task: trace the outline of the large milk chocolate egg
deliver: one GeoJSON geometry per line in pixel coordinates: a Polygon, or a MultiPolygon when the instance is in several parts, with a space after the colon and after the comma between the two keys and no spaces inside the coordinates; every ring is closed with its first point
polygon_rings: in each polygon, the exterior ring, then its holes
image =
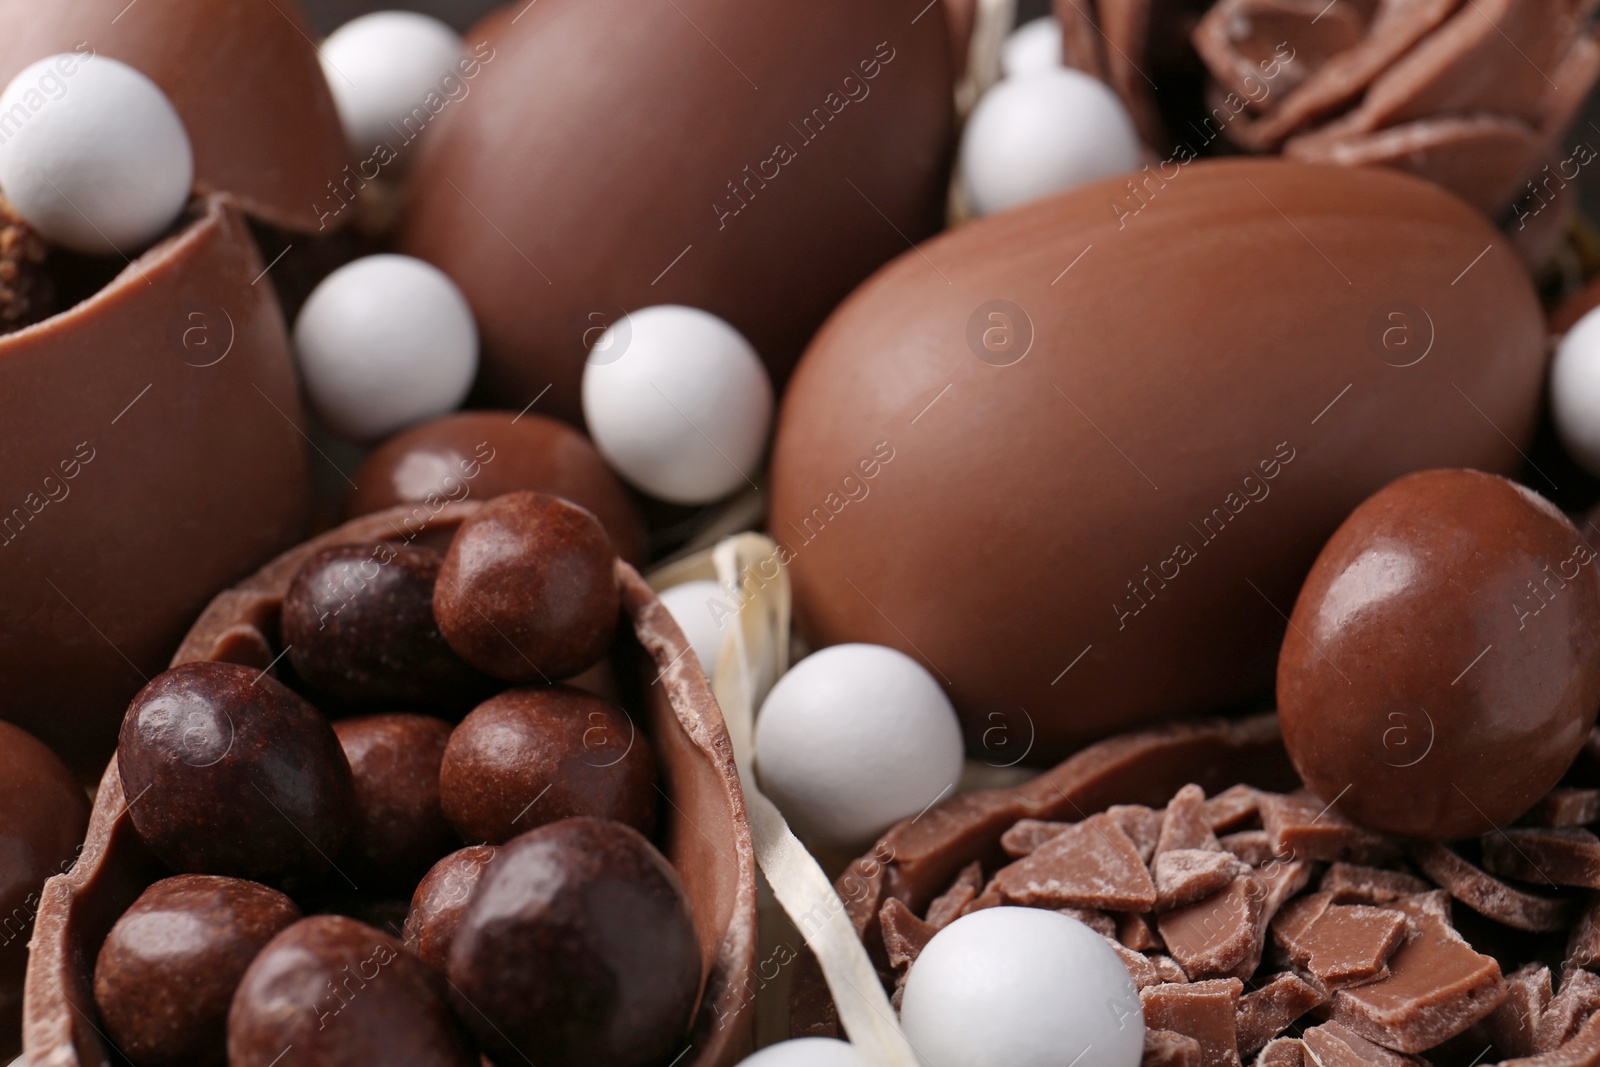
{"type": "Polygon", "coordinates": [[[1561,511],[1531,491],[1493,475],[1467,470],[1434,470],[1403,477],[1359,505],[1320,553],[1295,605],[1278,663],[1277,688],[1284,745],[1306,784],[1353,818],[1387,832],[1435,841],[1482,834],[1521,816],[1561,778],[1590,734],[1600,702],[1600,559],[1561,511]]]}
{"type": "Polygon", "coordinates": [[[518,410],[550,388],[539,409],[579,419],[579,386],[587,348],[626,312],[661,304],[687,304],[719,315],[748,338],[780,382],[821,319],[868,272],[935,230],[942,219],[952,126],[950,44],[942,4],[925,10],[927,0],[761,0],[755,3],[697,0],[642,4],[634,0],[546,0],[534,5],[510,5],[467,32],[466,42],[481,63],[466,99],[446,106],[421,146],[401,249],[437,264],[458,282],[474,309],[484,342],[480,386],[489,398],[518,410]]]}
{"type": "Polygon", "coordinates": [[[801,629],[816,645],[855,641],[892,645],[918,658],[948,686],[969,727],[969,741],[1008,763],[1031,742],[1033,759],[1157,716],[1224,706],[1269,694],[1275,654],[1300,581],[1331,531],[1365,495],[1407,471],[1450,464],[1508,471],[1534,424],[1544,360],[1540,308],[1509,245],[1468,206],[1422,181],[1386,172],[1334,169],[1262,160],[1174,165],[1163,182],[1153,168],[1141,201],[1111,180],[972,224],[905,254],[860,288],[819,333],[789,388],[775,444],[771,528],[791,569],[801,629]]]}
{"type": "MultiPolygon", "coordinates": [[[[133,5],[124,0],[76,0],[42,5],[34,0],[0,0],[0,85],[31,63],[52,54],[78,50],[116,58],[145,74],[162,89],[182,117],[193,146],[196,188],[234,194],[248,213],[277,225],[308,231],[332,230],[354,214],[340,209],[360,179],[344,189],[346,155],[340,123],[308,27],[295,4],[284,0],[173,0],[133,5]]],[[[39,85],[45,97],[71,92],[71,76],[39,85]]],[[[4,122],[24,122],[29,117],[12,111],[4,122]]]]}
{"type": "Polygon", "coordinates": [[[270,285],[251,285],[264,268],[243,217],[225,197],[210,197],[184,230],[143,254],[96,295],[35,326],[0,337],[0,664],[0,713],[55,749],[80,775],[99,771],[112,751],[124,709],[136,690],[162,669],[194,617],[213,594],[298,538],[309,506],[307,451],[283,320],[270,285]]]}

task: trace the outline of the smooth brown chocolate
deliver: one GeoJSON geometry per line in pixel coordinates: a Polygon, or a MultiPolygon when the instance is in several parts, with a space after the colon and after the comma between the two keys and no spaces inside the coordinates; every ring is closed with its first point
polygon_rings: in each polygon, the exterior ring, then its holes
{"type": "Polygon", "coordinates": [[[1293,596],[1322,543],[1364,497],[1406,471],[1452,463],[1505,472],[1517,468],[1541,401],[1544,325],[1524,269],[1481,216],[1434,186],[1394,173],[1235,160],[1194,162],[1138,199],[1114,181],[1093,184],[964,226],[907,253],[853,293],[818,334],[783,399],[773,456],[770,526],[793,581],[797,625],[814,647],[854,640],[885,644],[917,657],[948,686],[975,744],[995,708],[1025,708],[1037,738],[1029,759],[1047,761],[1084,742],[1159,716],[1239,704],[1266,696],[1293,596]],[[1006,439],[1003,463],[971,442],[1006,439]],[[1005,516],[1002,550],[991,517],[1005,516]]]}
{"type": "Polygon", "coordinates": [[[953,125],[950,43],[942,4],[924,11],[926,0],[788,0],[756,10],[696,0],[643,9],[631,0],[547,0],[525,11],[493,13],[466,35],[493,50],[472,86],[471,105],[447,108],[419,147],[400,249],[434,263],[457,280],[474,309],[484,346],[480,386],[487,399],[518,411],[531,402],[569,422],[580,419],[579,385],[589,347],[625,313],[660,304],[684,304],[716,313],[744,334],[781,382],[815,329],[858,281],[943,223],[953,125]],[[674,159],[674,166],[651,171],[615,166],[621,145],[635,159],[674,159]],[[683,130],[698,130],[694,153],[682,153],[683,130]],[[603,69],[587,57],[610,56],[603,69]]]}
{"type": "Polygon", "coordinates": [[[1073,907],[1147,911],[1155,906],[1158,894],[1149,872],[1130,839],[1115,822],[1100,814],[1065,829],[1025,858],[1002,869],[995,877],[994,886],[1006,903],[1042,907],[1073,907]]]}
{"type": "Polygon", "coordinates": [[[292,1047],[295,1061],[313,1067],[332,1067],[360,1063],[401,1063],[423,1067],[478,1067],[479,1058],[470,1050],[446,1004],[444,979],[383,932],[339,915],[305,918],[277,935],[259,954],[244,975],[232,1003],[227,1029],[229,1067],[269,1067],[292,1047]]]}
{"type": "Polygon", "coordinates": [[[1243,987],[1237,978],[1229,978],[1182,984],[1165,984],[1142,989],[1140,993],[1146,1027],[1151,1029],[1175,1031],[1186,1035],[1200,1043],[1202,1067],[1240,1067],[1236,1033],[1238,1006],[1243,987]]]}
{"type": "Polygon", "coordinates": [[[437,512],[445,503],[468,499],[487,500],[508,492],[530,490],[565,498],[591,511],[605,528],[619,557],[637,565],[645,556],[645,531],[629,493],[586,437],[569,425],[533,412],[473,411],[445,416],[391,437],[370,454],[352,479],[356,484],[345,504],[351,518],[403,504],[412,505],[418,522],[437,512]]]}
{"type": "Polygon", "coordinates": [[[300,919],[300,909],[286,896],[265,886],[238,879],[187,873],[152,884],[116,922],[100,949],[94,971],[94,996],[101,1023],[118,1050],[140,1067],[210,1067],[226,1062],[228,1013],[236,988],[256,954],[280,932],[300,919]]]}
{"type": "Polygon", "coordinates": [[[65,766],[50,750],[20,728],[0,720],[0,856],[8,857],[0,866],[0,1056],[13,1055],[18,1047],[22,997],[29,942],[46,878],[67,871],[77,859],[89,813],[88,799],[65,766]]]}
{"type": "Polygon", "coordinates": [[[442,974],[448,968],[448,954],[468,902],[487,865],[497,852],[495,846],[475,845],[452,853],[437,862],[417,885],[404,925],[403,944],[442,974]]]}
{"type": "Polygon", "coordinates": [[[588,818],[568,819],[528,832],[499,849],[470,900],[450,950],[448,973],[457,1009],[492,1057],[502,1062],[533,1055],[552,1067],[644,1067],[679,1051],[701,988],[700,956],[688,902],[676,872],[642,836],[621,824],[588,818]]]}
{"type": "Polygon", "coordinates": [[[594,665],[605,653],[616,624],[618,595],[612,564],[614,553],[606,533],[591,512],[560,498],[532,492],[517,492],[493,499],[472,515],[457,531],[435,585],[434,612],[441,632],[458,655],[481,670],[507,681],[549,683],[576,675],[594,665]]]}
{"type": "Polygon", "coordinates": [[[1504,479],[1476,471],[1435,469],[1401,478],[1360,504],[1323,548],[1296,602],[1279,660],[1277,691],[1285,745],[1309,788],[1361,824],[1403,836],[1438,842],[1476,835],[1511,822],[1532,807],[1566,772],[1588,736],[1600,703],[1600,583],[1595,554],[1559,510],[1533,492],[1504,479]]]}
{"type": "Polygon", "coordinates": [[[455,729],[444,752],[439,788],[445,814],[463,839],[500,845],[528,830],[566,818],[585,816],[619,821],[647,834],[654,828],[657,804],[656,761],[649,741],[624,712],[586,692],[565,686],[517,688],[482,703],[455,729]]]}
{"type": "Polygon", "coordinates": [[[412,888],[418,875],[458,844],[440,802],[440,766],[451,735],[451,725],[439,719],[413,714],[386,714],[346,720],[334,724],[334,731],[350,766],[354,793],[352,825],[345,853],[352,863],[351,877],[362,886],[412,888]]]}
{"type": "Polygon", "coordinates": [[[177,872],[219,874],[275,882],[312,880],[329,870],[349,834],[355,808],[350,766],[329,723],[309,704],[264,672],[233,664],[199,662],[169,668],[141,690],[127,711],[118,748],[118,768],[134,826],[149,849],[177,872]]]}

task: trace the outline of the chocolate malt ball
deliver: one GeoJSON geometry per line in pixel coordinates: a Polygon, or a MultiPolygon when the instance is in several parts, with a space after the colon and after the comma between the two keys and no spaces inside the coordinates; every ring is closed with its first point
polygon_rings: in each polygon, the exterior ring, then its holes
{"type": "Polygon", "coordinates": [[[405,921],[403,942],[406,947],[443,974],[447,969],[449,951],[467,905],[489,862],[498,851],[495,845],[475,845],[452,853],[435,864],[417,886],[405,921]]]}
{"type": "Polygon", "coordinates": [[[444,815],[440,802],[440,765],[451,734],[450,723],[428,716],[408,714],[383,714],[344,720],[333,726],[351,768],[355,797],[352,832],[345,851],[351,862],[350,876],[363,886],[370,882],[410,889],[418,875],[459,843],[444,815]]]}

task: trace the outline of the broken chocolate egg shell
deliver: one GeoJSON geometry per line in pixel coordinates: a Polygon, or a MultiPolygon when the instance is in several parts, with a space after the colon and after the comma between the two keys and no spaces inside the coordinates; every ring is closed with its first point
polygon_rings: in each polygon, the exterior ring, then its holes
{"type": "Polygon", "coordinates": [[[1285,617],[1318,550],[1356,503],[1402,473],[1441,465],[1514,470],[1541,403],[1545,333],[1531,283],[1509,245],[1467,204],[1403,174],[1252,160],[1195,162],[1137,206],[1108,210],[1122,185],[1103,182],[965,226],[896,259],[850,296],[818,334],[785,395],[773,451],[771,527],[793,580],[797,627],[814,646],[856,641],[899,647],[947,682],[975,752],[996,705],[1027,710],[1007,725],[1035,762],[1158,716],[1233,706],[1269,695],[1285,617]]]}
{"type": "MultiPolygon", "coordinates": [[[[656,841],[682,879],[692,905],[708,990],[689,1035],[695,1051],[680,1067],[730,1067],[747,1052],[754,1018],[747,990],[753,988],[756,927],[754,861],[742,795],[725,726],[705,678],[671,616],[630,565],[615,564],[625,620],[611,654],[627,693],[635,694],[641,726],[653,742],[667,796],[656,841]]],[[[134,833],[114,757],[100,783],[82,858],[72,870],[46,884],[31,954],[23,1040],[30,1057],[67,1067],[105,1063],[106,1050],[95,1028],[89,965],[114,922],[144,888],[165,874],[134,833]]],[[[333,545],[408,538],[440,549],[480,504],[464,503],[445,506],[426,523],[405,524],[411,508],[394,508],[355,520],[284,553],[248,579],[216,596],[189,632],[173,661],[220,660],[266,669],[276,655],[276,622],[288,585],[307,557],[333,545]]]]}
{"type": "Polygon", "coordinates": [[[713,312],[745,335],[781,383],[816,326],[857,281],[942,224],[953,130],[951,45],[942,4],[923,12],[926,0],[786,0],[757,9],[700,0],[641,6],[631,0],[546,0],[511,17],[509,6],[467,32],[468,43],[493,49],[472,85],[470,105],[447,108],[420,147],[399,246],[441,268],[459,284],[476,314],[483,345],[480,391],[485,400],[518,410],[550,388],[539,408],[575,423],[580,418],[579,387],[590,344],[632,312],[651,305],[682,304],[713,312]],[[635,159],[674,159],[672,167],[617,167],[619,152],[635,159]],[[701,130],[694,152],[683,152],[684,129],[701,130]]]}
{"type": "Polygon", "coordinates": [[[76,0],[72,3],[42,5],[21,0],[0,0],[0,23],[8,30],[0,40],[0,86],[35,60],[84,46],[134,67],[160,86],[181,116],[193,146],[196,190],[232,194],[248,214],[274,225],[305,232],[330,232],[352,216],[328,188],[342,180],[347,156],[341,125],[308,27],[295,4],[263,0],[232,0],[224,5],[204,0],[171,0],[133,7],[124,0],[76,0]]]}
{"type": "Polygon", "coordinates": [[[252,285],[264,267],[239,209],[224,196],[199,200],[197,217],[137,259],[94,295],[40,323],[0,338],[0,422],[6,426],[8,454],[0,476],[0,582],[0,682],[10,697],[4,714],[53,748],[81,777],[91,778],[113,750],[122,715],[133,694],[163,667],[191,621],[214,593],[302,537],[310,493],[300,402],[283,320],[270,285],[252,285]]]}
{"type": "Polygon", "coordinates": [[[1590,733],[1600,701],[1600,582],[1596,554],[1554,505],[1510,481],[1475,471],[1434,469],[1400,478],[1358,506],[1323,548],[1299,595],[1278,661],[1277,691],[1285,744],[1306,784],[1360,824],[1400,836],[1439,841],[1469,837],[1512,822],[1541,799],[1569,768],[1590,733]]]}

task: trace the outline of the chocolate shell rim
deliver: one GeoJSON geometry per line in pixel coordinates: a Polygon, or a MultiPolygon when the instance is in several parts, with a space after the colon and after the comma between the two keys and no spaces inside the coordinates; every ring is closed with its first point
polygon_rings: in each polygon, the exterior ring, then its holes
{"type": "MultiPolygon", "coordinates": [[[[734,828],[733,850],[738,869],[734,911],[704,978],[705,992],[690,1036],[702,1051],[680,1067],[730,1067],[747,1052],[753,1027],[753,985],[757,931],[754,851],[730,736],[708,683],[678,626],[636,569],[619,559],[614,563],[623,607],[641,647],[659,672],[665,698],[691,746],[715,773],[734,828]]],[[[48,880],[40,896],[29,958],[24,999],[23,1039],[26,1062],[47,1062],[63,1067],[89,1065],[79,1052],[80,1038],[106,1040],[96,1024],[63,990],[68,982],[92,1006],[92,961],[81,941],[81,925],[98,921],[107,928],[116,915],[91,917],[85,913],[105,906],[104,896],[127,896],[111,909],[118,915],[158,871],[137,837],[113,754],[102,777],[79,858],[71,869],[48,880]]],[[[425,506],[399,506],[355,519],[286,551],[239,584],[215,596],[191,629],[170,664],[213,659],[248,662],[271,651],[261,627],[275,621],[284,591],[305,557],[328,546],[357,542],[403,539],[450,530],[483,506],[479,502],[447,505],[417,521],[425,506]]]]}

